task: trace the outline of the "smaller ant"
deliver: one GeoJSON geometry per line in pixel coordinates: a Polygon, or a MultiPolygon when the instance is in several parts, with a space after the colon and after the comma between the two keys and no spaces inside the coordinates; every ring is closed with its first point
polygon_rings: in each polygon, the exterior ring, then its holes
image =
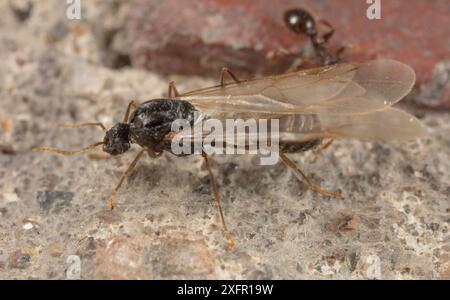
{"type": "MultiPolygon", "coordinates": [[[[324,20],[320,20],[317,22],[329,28],[329,31],[320,36],[316,26],[316,21],[310,13],[303,9],[297,8],[288,10],[284,14],[284,21],[287,27],[296,34],[305,34],[309,38],[313,48],[315,57],[314,61],[312,63],[317,66],[326,66],[343,62],[340,57],[345,48],[341,47],[335,54],[327,48],[326,45],[328,41],[333,35],[335,31],[334,27],[328,22],[324,20]]],[[[299,57],[303,57],[303,53],[281,53],[281,55],[299,57]]]]}

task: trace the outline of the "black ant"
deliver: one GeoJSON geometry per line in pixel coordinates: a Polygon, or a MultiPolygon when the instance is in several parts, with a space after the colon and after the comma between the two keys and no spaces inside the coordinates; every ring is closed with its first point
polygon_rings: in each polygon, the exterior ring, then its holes
{"type": "MultiPolygon", "coordinates": [[[[321,35],[319,35],[315,20],[309,12],[303,9],[297,8],[288,10],[284,14],[284,21],[286,26],[292,31],[297,34],[305,34],[309,39],[313,48],[315,57],[313,64],[320,66],[324,66],[336,64],[342,62],[340,56],[345,48],[341,48],[335,53],[329,50],[326,45],[329,40],[333,35],[335,31],[334,27],[330,23],[325,20],[320,20],[316,22],[329,28],[329,31],[321,35]]],[[[283,53],[280,55],[284,55],[298,57],[303,57],[302,53],[283,53]]]]}

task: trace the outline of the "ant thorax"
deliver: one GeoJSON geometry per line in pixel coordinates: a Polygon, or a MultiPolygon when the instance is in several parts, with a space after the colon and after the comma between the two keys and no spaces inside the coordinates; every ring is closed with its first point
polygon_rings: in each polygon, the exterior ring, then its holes
{"type": "Polygon", "coordinates": [[[187,121],[190,125],[194,125],[194,115],[197,111],[193,105],[186,101],[171,99],[155,99],[143,103],[134,111],[130,118],[130,137],[131,141],[145,148],[148,148],[158,152],[165,150],[170,152],[171,148],[171,142],[164,139],[170,132],[171,134],[172,123],[176,120],[182,119],[187,121]]]}

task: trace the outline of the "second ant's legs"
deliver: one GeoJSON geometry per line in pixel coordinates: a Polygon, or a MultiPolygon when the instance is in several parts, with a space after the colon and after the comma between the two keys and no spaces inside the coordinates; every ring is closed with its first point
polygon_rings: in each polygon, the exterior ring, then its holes
{"type": "Polygon", "coordinates": [[[128,122],[129,115],[131,110],[131,106],[132,107],[136,108],[137,107],[135,102],[133,101],[132,101],[128,104],[124,117],[123,122],[126,123],[128,122]]]}
{"type": "Polygon", "coordinates": [[[239,83],[240,81],[228,68],[224,67],[223,67],[221,71],[220,78],[220,86],[224,86],[225,84],[225,75],[229,75],[234,81],[234,82],[239,83]]]}
{"type": "Polygon", "coordinates": [[[129,176],[136,166],[138,162],[146,150],[142,149],[137,155],[133,161],[122,175],[117,185],[114,190],[111,194],[109,198],[109,201],[111,210],[114,209],[115,205],[115,197],[116,193],[120,190],[121,186],[126,178],[128,176],[129,176]]]}
{"type": "Polygon", "coordinates": [[[307,57],[300,51],[301,52],[291,52],[281,49],[279,49],[275,51],[273,55],[270,59],[274,61],[278,59],[285,58],[296,59],[300,60],[300,62],[292,65],[286,72],[286,73],[295,72],[304,69],[315,67],[317,67],[317,64],[313,62],[314,61],[307,57]]]}
{"type": "Polygon", "coordinates": [[[306,182],[311,189],[316,192],[324,195],[339,199],[341,198],[341,196],[339,192],[331,192],[323,190],[317,185],[308,178],[299,168],[296,164],[287,157],[284,153],[280,153],[280,157],[285,164],[298,175],[302,177],[306,182]]]}
{"type": "Polygon", "coordinates": [[[329,31],[325,33],[321,36],[325,43],[326,42],[334,35],[335,30],[334,26],[329,23],[328,21],[324,20],[319,20],[318,23],[320,23],[329,28],[329,31]]]}
{"type": "Polygon", "coordinates": [[[343,46],[339,48],[336,52],[336,56],[339,58],[341,58],[343,53],[347,48],[346,46],[343,46]]]}
{"type": "Polygon", "coordinates": [[[175,85],[174,81],[172,81],[169,83],[168,92],[168,96],[169,98],[178,97],[179,95],[179,93],[175,85]]]}
{"type": "Polygon", "coordinates": [[[348,45],[344,45],[339,48],[338,49],[335,54],[336,57],[338,61],[337,61],[338,63],[342,62],[343,53],[344,53],[346,49],[351,48],[351,46],[349,47],[348,45]]]}
{"type": "Polygon", "coordinates": [[[233,238],[231,233],[229,231],[225,222],[224,216],[221,204],[221,198],[217,188],[216,182],[212,171],[209,162],[207,154],[203,152],[202,155],[205,161],[206,167],[208,171],[210,177],[211,183],[211,185],[216,202],[217,206],[219,210],[220,216],[224,231],[228,241],[228,246],[230,250],[234,248],[236,243],[235,242],[233,238]]]}

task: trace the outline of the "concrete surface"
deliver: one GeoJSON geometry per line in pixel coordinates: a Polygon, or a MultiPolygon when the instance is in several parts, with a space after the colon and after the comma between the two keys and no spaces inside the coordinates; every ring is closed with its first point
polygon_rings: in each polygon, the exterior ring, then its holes
{"type": "Polygon", "coordinates": [[[345,199],[338,201],[312,193],[282,165],[271,167],[257,167],[249,157],[214,157],[214,166],[228,224],[238,244],[235,251],[228,251],[203,163],[200,157],[178,158],[168,155],[156,160],[144,159],[118,195],[116,211],[109,211],[106,199],[137,150],[117,158],[103,159],[97,155],[60,156],[30,152],[32,147],[45,145],[74,149],[102,139],[102,131],[95,128],[77,130],[56,128],[56,124],[98,120],[109,126],[120,120],[130,98],[140,101],[162,96],[166,92],[168,80],[176,80],[180,90],[210,85],[213,81],[192,77],[163,77],[154,73],[126,68],[114,69],[107,67],[114,54],[98,42],[101,28],[92,29],[100,13],[106,24],[109,19],[100,4],[86,4],[83,22],[68,21],[64,16],[64,1],[36,1],[28,20],[22,21],[11,13],[11,3],[20,7],[23,1],[1,1],[0,6],[0,271],[0,279],[60,279],[77,277],[79,260],[81,278],[120,278],[319,279],[389,279],[450,278],[450,117],[448,113],[421,109],[409,106],[404,108],[418,115],[429,128],[431,139],[408,144],[388,145],[339,140],[319,156],[311,153],[291,155],[305,172],[326,189],[342,191],[345,199]]]}

